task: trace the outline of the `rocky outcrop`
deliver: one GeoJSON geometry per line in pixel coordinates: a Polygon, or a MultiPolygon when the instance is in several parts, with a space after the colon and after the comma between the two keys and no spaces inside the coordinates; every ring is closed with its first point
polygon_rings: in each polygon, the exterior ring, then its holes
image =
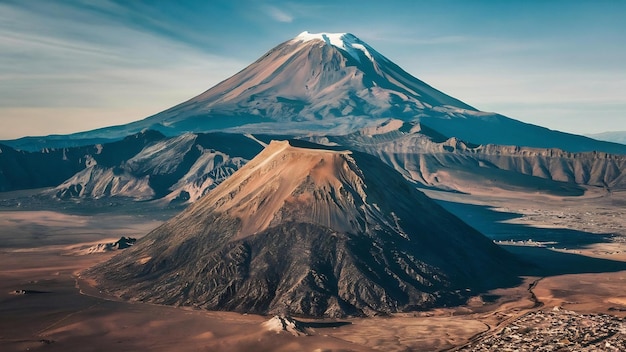
{"type": "Polygon", "coordinates": [[[263,327],[269,331],[272,331],[278,333],[288,333],[294,336],[299,336],[308,335],[306,329],[303,324],[296,320],[291,317],[287,316],[277,315],[262,324],[263,327]]]}
{"type": "Polygon", "coordinates": [[[104,243],[99,243],[95,245],[88,247],[89,248],[79,250],[78,253],[83,254],[89,254],[106,252],[119,250],[126,249],[134,245],[137,240],[136,238],[122,236],[120,239],[114,242],[104,243]]]}

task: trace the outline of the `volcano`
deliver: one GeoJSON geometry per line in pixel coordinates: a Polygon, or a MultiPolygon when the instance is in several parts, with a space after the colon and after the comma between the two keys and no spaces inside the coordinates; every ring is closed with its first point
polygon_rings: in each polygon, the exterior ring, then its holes
{"type": "Polygon", "coordinates": [[[478,113],[474,108],[435,89],[409,74],[352,34],[346,33],[330,33],[312,34],[304,32],[293,39],[280,44],[242,71],[189,101],[149,118],[152,123],[178,128],[193,125],[206,125],[239,126],[243,123],[253,123],[256,131],[275,131],[277,127],[284,131],[293,132],[307,130],[332,129],[334,133],[344,133],[371,123],[377,119],[394,116],[398,118],[413,119],[425,110],[440,114],[444,111],[464,111],[468,113],[478,113]],[[210,114],[212,119],[205,119],[210,114]]]}
{"type": "Polygon", "coordinates": [[[518,281],[514,273],[517,262],[510,254],[448,212],[417,190],[398,173],[373,156],[296,141],[273,141],[256,157],[205,196],[177,216],[151,232],[123,253],[87,271],[82,275],[94,278],[101,289],[125,299],[163,304],[265,314],[278,313],[320,317],[356,316],[407,311],[463,302],[467,297],[483,290],[518,281]]]}
{"type": "Polygon", "coordinates": [[[32,137],[2,142],[16,149],[38,150],[44,147],[63,147],[99,143],[114,140],[149,129],[156,130],[168,136],[176,136],[189,132],[211,132],[264,133],[296,137],[304,135],[346,135],[392,118],[422,124],[447,137],[455,137],[474,144],[493,144],[562,149],[570,152],[597,151],[626,155],[626,146],[551,130],[512,119],[496,113],[483,112],[436,89],[408,73],[369,45],[350,33],[303,33],[275,47],[246,68],[196,97],[148,118],[125,125],[115,126],[64,136],[32,137]]]}

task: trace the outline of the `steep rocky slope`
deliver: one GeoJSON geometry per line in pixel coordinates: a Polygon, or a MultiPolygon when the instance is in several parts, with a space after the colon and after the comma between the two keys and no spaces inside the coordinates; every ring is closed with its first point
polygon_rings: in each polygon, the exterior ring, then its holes
{"type": "Polygon", "coordinates": [[[242,135],[215,134],[187,134],[176,137],[166,138],[147,145],[135,154],[119,159],[117,165],[110,166],[99,164],[95,159],[83,169],[48,193],[60,199],[81,198],[123,197],[141,200],[161,199],[170,202],[182,202],[195,201],[207,191],[213,188],[237,170],[263,148],[259,143],[242,135]]]}
{"type": "Polygon", "coordinates": [[[31,152],[15,150],[9,146],[0,145],[0,192],[23,189],[57,186],[67,179],[84,169],[97,164],[109,168],[119,165],[120,161],[130,158],[142,150],[146,145],[166,138],[161,134],[155,131],[146,131],[134,135],[128,136],[122,140],[106,144],[94,144],[89,146],[57,149],[49,148],[31,152]]]}
{"type": "Polygon", "coordinates": [[[455,138],[448,138],[442,134],[422,124],[408,123],[397,120],[390,120],[381,125],[343,136],[309,137],[308,139],[322,144],[339,145],[369,153],[376,156],[408,178],[428,187],[433,187],[471,193],[483,190],[499,189],[523,192],[537,192],[565,196],[578,196],[584,193],[582,186],[602,187],[607,190],[626,189],[626,156],[595,152],[575,153],[552,149],[491,145],[474,145],[455,138]]]}
{"type": "Polygon", "coordinates": [[[417,309],[461,302],[469,295],[488,288],[517,281],[513,269],[518,263],[499,247],[419,192],[400,175],[374,157],[362,153],[325,149],[309,145],[294,146],[286,142],[272,142],[265,150],[229,178],[183,212],[139,240],[134,247],[83,274],[97,280],[101,288],[123,298],[164,304],[196,306],[211,309],[261,313],[285,313],[315,316],[369,315],[417,309]]]}
{"type": "MultiPolygon", "coordinates": [[[[9,147],[0,146],[0,190],[5,191],[59,185],[45,194],[61,199],[124,197],[141,201],[160,199],[163,204],[193,202],[226,179],[262,149],[256,138],[267,142],[277,136],[271,135],[248,135],[216,133],[206,134],[190,134],[168,138],[151,130],[118,142],[102,145],[35,152],[16,151],[9,147]]],[[[428,187],[472,193],[497,190],[551,194],[565,196],[578,196],[584,193],[584,186],[601,187],[608,191],[626,189],[626,157],[599,152],[575,153],[554,149],[472,144],[456,138],[450,138],[421,123],[391,119],[344,136],[310,136],[305,139],[321,144],[341,145],[348,149],[362,151],[376,156],[408,178],[428,187]]]]}

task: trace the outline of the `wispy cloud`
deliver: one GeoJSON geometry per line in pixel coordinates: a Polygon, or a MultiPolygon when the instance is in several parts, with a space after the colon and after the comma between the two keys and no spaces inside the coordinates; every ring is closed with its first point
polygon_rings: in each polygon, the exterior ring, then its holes
{"type": "Polygon", "coordinates": [[[0,139],[14,138],[27,134],[67,133],[137,120],[179,103],[199,93],[240,70],[247,62],[209,53],[162,35],[98,15],[91,9],[66,3],[40,2],[36,8],[0,3],[0,125],[9,127],[0,129],[0,139]]]}
{"type": "Polygon", "coordinates": [[[267,5],[265,6],[264,7],[264,11],[274,20],[279,22],[290,23],[294,20],[294,16],[279,8],[275,6],[267,5]]]}

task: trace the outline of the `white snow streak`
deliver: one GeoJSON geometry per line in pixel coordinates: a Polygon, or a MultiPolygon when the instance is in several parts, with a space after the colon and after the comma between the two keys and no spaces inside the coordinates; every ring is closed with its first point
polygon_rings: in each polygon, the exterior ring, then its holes
{"type": "Polygon", "coordinates": [[[308,31],[304,31],[296,37],[295,36],[294,41],[301,41],[305,42],[313,40],[320,40],[345,51],[356,60],[361,61],[361,56],[359,55],[359,51],[363,53],[370,61],[374,62],[374,59],[371,50],[367,45],[355,36],[349,33],[309,33],[308,31]]]}

